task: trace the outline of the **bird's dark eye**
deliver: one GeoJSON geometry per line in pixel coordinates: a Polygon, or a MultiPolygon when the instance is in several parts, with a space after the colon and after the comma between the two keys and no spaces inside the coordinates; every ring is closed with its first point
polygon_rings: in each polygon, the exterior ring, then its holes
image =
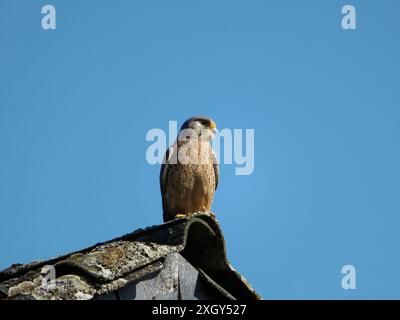
{"type": "Polygon", "coordinates": [[[203,125],[207,125],[208,123],[208,121],[206,120],[201,120],[201,124],[203,125]]]}

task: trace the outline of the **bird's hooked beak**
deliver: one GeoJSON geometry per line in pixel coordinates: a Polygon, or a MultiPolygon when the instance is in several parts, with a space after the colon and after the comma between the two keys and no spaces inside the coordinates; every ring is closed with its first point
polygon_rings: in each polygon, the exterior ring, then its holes
{"type": "Polygon", "coordinates": [[[210,127],[210,128],[212,132],[213,138],[218,132],[217,126],[215,122],[211,122],[210,127]]]}

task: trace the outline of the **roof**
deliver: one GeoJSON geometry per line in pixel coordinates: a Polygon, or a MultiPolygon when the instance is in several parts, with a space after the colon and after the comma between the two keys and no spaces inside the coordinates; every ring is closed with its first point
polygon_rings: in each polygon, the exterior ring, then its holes
{"type": "Polygon", "coordinates": [[[37,300],[50,299],[63,300],[80,299],[84,300],[95,299],[195,299],[199,298],[238,299],[262,299],[245,279],[232,267],[227,258],[225,243],[221,229],[217,221],[205,214],[196,214],[192,216],[175,220],[160,225],[138,230],[118,238],[69,254],[45,261],[38,261],[23,265],[15,264],[0,272],[0,299],[33,299],[37,300]],[[53,281],[49,275],[52,269],[55,275],[53,281]]]}

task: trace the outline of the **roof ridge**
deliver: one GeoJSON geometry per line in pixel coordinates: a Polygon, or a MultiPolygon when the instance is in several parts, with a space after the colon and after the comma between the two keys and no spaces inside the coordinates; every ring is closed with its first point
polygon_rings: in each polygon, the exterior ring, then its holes
{"type": "Polygon", "coordinates": [[[54,258],[23,265],[13,265],[0,273],[0,291],[8,297],[13,292],[11,296],[31,294],[33,298],[45,298],[52,294],[40,288],[43,277],[41,270],[45,265],[51,265],[55,268],[56,283],[62,286],[67,284],[71,289],[61,290],[64,295],[58,298],[69,299],[76,295],[90,299],[99,294],[103,295],[114,286],[114,281],[119,286],[130,283],[131,279],[136,279],[139,271],[144,275],[155,272],[159,269],[151,266],[156,263],[163,264],[164,259],[173,254],[181,254],[193,267],[202,272],[213,286],[223,288],[227,298],[260,299],[260,297],[241,275],[231,265],[226,254],[226,244],[219,223],[215,218],[203,213],[198,214],[142,229],[138,229],[122,236],[103,242],[54,258]],[[24,284],[28,289],[20,289],[24,284]]]}

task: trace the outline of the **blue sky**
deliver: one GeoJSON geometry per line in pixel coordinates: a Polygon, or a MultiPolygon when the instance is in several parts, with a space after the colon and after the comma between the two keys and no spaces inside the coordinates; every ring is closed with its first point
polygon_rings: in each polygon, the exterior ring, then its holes
{"type": "Polygon", "coordinates": [[[399,1],[221,1],[41,1],[1,0],[0,10],[0,269],[14,263],[52,257],[130,232],[135,229],[161,223],[162,217],[158,180],[159,168],[146,163],[146,132],[153,127],[167,129],[169,120],[183,121],[192,115],[205,114],[212,116],[220,128],[253,128],[255,132],[255,170],[251,176],[235,176],[234,165],[222,165],[220,182],[213,206],[224,232],[231,262],[265,299],[316,299],[400,298],[399,216],[400,170],[399,19],[399,1]],[[45,31],[41,28],[41,6],[51,3],[57,9],[57,30],[45,31]],[[341,9],[344,4],[353,4],[357,11],[357,30],[342,30],[341,9]],[[347,264],[356,266],[357,290],[341,289],[341,267],[347,264]]]}

